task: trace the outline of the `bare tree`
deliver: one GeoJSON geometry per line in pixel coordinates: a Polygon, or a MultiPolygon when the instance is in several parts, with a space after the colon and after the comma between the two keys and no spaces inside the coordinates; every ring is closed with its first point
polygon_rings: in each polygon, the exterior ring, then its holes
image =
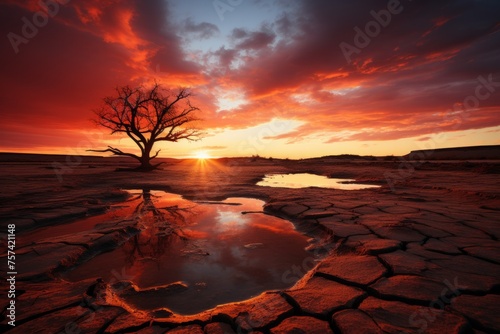
{"type": "Polygon", "coordinates": [[[140,149],[141,154],[126,153],[119,149],[111,146],[102,150],[88,150],[96,152],[110,152],[115,155],[133,157],[141,163],[137,170],[150,171],[156,168],[161,164],[152,164],[151,160],[157,157],[160,150],[152,154],[154,144],[161,141],[174,142],[184,139],[191,141],[200,139],[201,134],[200,130],[192,126],[193,121],[199,120],[193,115],[198,108],[191,105],[190,100],[191,92],[185,88],[181,88],[175,93],[162,87],[157,83],[151,88],[140,87],[134,88],[127,86],[116,88],[117,96],[105,97],[103,106],[95,112],[97,118],[96,123],[111,130],[111,134],[123,133],[133,140],[140,149]]]}

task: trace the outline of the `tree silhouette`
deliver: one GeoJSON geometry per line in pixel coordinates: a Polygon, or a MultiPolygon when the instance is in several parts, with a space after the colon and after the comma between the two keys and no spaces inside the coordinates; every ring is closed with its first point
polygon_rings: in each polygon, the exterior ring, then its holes
{"type": "Polygon", "coordinates": [[[199,120],[193,115],[198,108],[191,105],[190,100],[191,92],[185,88],[181,88],[175,93],[164,88],[156,82],[152,88],[123,86],[116,89],[117,96],[105,97],[103,106],[95,111],[97,118],[96,123],[111,130],[111,134],[123,133],[133,140],[140,149],[141,155],[124,152],[117,148],[109,146],[102,150],[87,150],[95,152],[110,152],[115,155],[132,157],[139,161],[140,165],[136,170],[150,171],[156,168],[161,164],[152,164],[151,160],[157,157],[160,151],[159,149],[152,155],[154,144],[161,141],[174,142],[184,139],[191,141],[200,139],[201,133],[199,129],[191,126],[193,122],[199,120]]]}

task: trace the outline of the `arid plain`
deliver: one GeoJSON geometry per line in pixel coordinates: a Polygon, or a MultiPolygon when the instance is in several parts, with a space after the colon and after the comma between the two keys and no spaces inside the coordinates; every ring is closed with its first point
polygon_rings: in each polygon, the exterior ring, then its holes
{"type": "MultiPolygon", "coordinates": [[[[500,227],[498,220],[500,209],[500,163],[495,161],[407,162],[397,159],[367,159],[347,157],[288,160],[253,158],[194,160],[167,160],[161,169],[150,173],[116,172],[114,168],[128,164],[117,159],[62,159],[58,161],[5,162],[1,165],[2,203],[2,250],[7,250],[6,235],[7,224],[15,224],[16,244],[16,327],[1,326],[10,333],[260,333],[399,333],[491,333],[500,331],[500,227]],[[81,280],[65,280],[66,274],[116,249],[143,232],[138,217],[126,219],[109,214],[112,208],[130,198],[126,189],[161,191],[177,194],[196,203],[216,204],[228,198],[255,198],[265,201],[261,212],[291,221],[299,232],[307,236],[309,257],[298,259],[282,277],[294,278],[287,288],[268,291],[247,300],[225,304],[191,315],[182,315],[165,308],[143,309],[127,304],[127,297],[176,287],[159,287],[155,290],[142,291],[127,280],[126,268],[102,268],[102,275],[81,280]],[[310,173],[375,185],[381,187],[357,190],[328,189],[315,187],[295,189],[256,186],[266,174],[310,173]],[[76,221],[101,217],[88,228],[50,235],[50,231],[60,230],[76,221]],[[44,228],[47,233],[36,234],[44,228]]],[[[2,325],[8,321],[8,301],[2,298],[2,325]]],[[[6,275],[7,253],[2,251],[2,276],[6,275]]]]}

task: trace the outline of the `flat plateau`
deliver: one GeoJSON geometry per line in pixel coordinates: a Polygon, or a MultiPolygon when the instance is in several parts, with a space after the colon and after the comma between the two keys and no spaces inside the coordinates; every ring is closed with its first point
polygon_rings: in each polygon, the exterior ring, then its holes
{"type": "MultiPolygon", "coordinates": [[[[169,160],[162,169],[150,173],[114,172],[119,160],[54,164],[47,162],[2,163],[1,167],[2,277],[6,275],[6,233],[8,224],[16,224],[16,290],[16,327],[4,325],[8,300],[1,298],[2,330],[12,333],[278,333],[486,333],[500,331],[500,174],[500,162],[443,162],[359,161],[320,159],[298,161],[239,158],[200,161],[192,160],[169,160]],[[289,273],[300,280],[290,289],[268,291],[246,301],[221,305],[194,315],[182,316],[163,308],[148,312],[134,309],[121,302],[116,292],[116,281],[91,279],[74,282],[63,280],[59,274],[100,252],[112,250],[122,244],[134,234],[133,228],[125,223],[80,231],[69,238],[44,238],[42,242],[24,237],[41,228],[52,226],[59,228],[75,220],[109,212],[109,207],[124,200],[127,194],[119,189],[151,189],[168,191],[196,201],[208,202],[237,197],[249,197],[264,200],[264,212],[292,221],[298,230],[319,240],[309,251],[324,254],[321,261],[297,261],[289,273]],[[325,176],[354,179],[361,183],[378,185],[382,187],[351,191],[317,188],[288,189],[255,186],[265,174],[312,173],[325,176]]],[[[116,272],[117,279],[126,280],[126,272],[116,272]]]]}

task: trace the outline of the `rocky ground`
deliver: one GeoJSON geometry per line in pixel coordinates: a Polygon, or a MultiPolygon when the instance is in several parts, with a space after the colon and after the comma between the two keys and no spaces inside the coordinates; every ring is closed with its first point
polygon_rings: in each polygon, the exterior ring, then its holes
{"type": "Polygon", "coordinates": [[[12,333],[277,333],[500,333],[500,224],[500,167],[494,163],[416,163],[324,160],[298,161],[236,159],[204,162],[182,161],[167,164],[154,173],[115,172],[110,163],[88,164],[4,164],[0,166],[1,194],[1,275],[6,276],[7,224],[16,224],[16,327],[8,326],[8,285],[2,285],[0,304],[2,310],[1,329],[12,333]],[[120,298],[120,293],[130,290],[123,273],[116,273],[116,280],[106,281],[91,279],[73,283],[62,280],[58,274],[105,251],[116,248],[138,232],[133,222],[113,219],[101,222],[89,230],[77,231],[70,238],[46,237],[38,241],[23,236],[42,226],[61,226],[76,219],[104,213],[110,205],[124,200],[127,194],[119,189],[146,189],[167,190],[195,200],[218,200],[230,197],[255,197],[266,201],[265,212],[291,220],[299,230],[323,242],[311,245],[311,258],[294,266],[287,275],[300,280],[288,290],[267,292],[247,301],[223,305],[193,316],[181,316],[164,309],[148,312],[133,309],[120,298]],[[254,184],[267,173],[308,172],[378,184],[382,188],[353,191],[314,188],[294,189],[258,187],[254,184]],[[314,262],[316,254],[323,254],[323,261],[314,262]]]}

